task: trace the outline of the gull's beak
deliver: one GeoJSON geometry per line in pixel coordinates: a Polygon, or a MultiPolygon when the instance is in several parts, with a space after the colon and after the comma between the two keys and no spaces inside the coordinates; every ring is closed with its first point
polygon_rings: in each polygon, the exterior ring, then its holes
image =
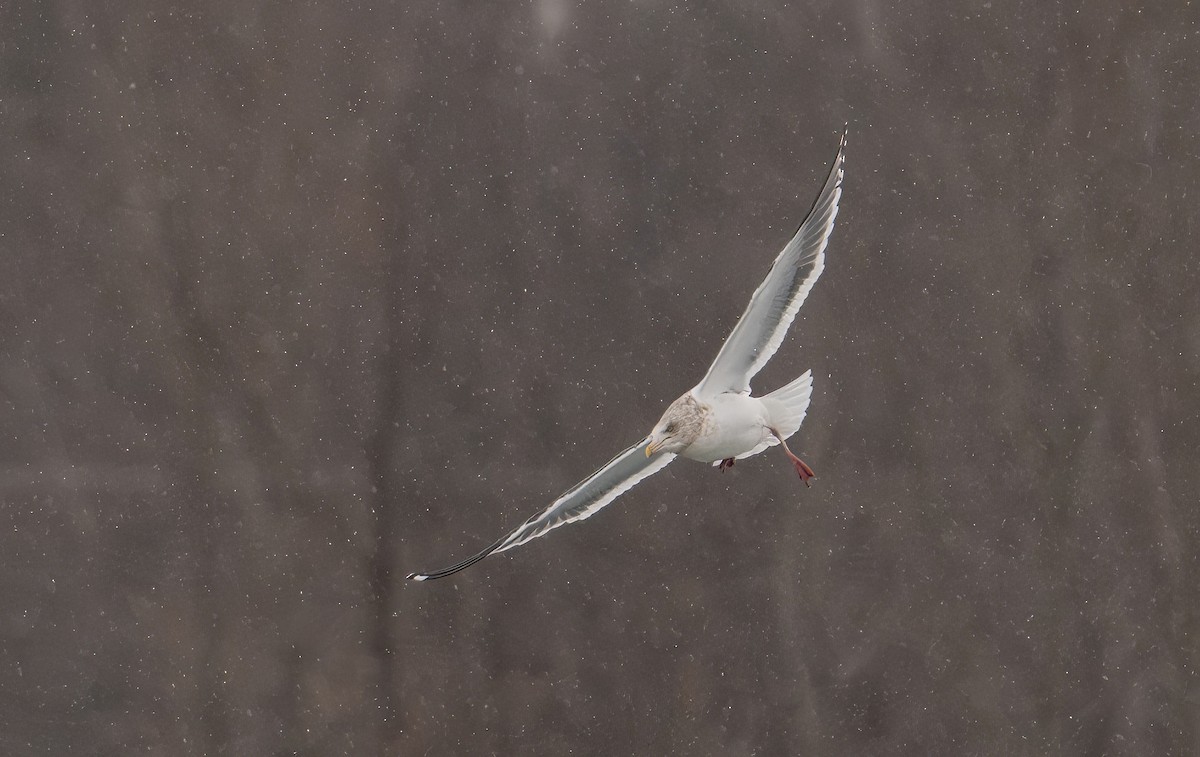
{"type": "Polygon", "coordinates": [[[657,445],[657,442],[653,440],[650,440],[646,447],[645,452],[647,458],[649,458],[654,452],[657,445]]]}

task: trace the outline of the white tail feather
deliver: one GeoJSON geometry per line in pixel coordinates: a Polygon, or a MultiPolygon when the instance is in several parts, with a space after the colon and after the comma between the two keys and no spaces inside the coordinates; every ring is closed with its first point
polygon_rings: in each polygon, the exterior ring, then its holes
{"type": "Polygon", "coordinates": [[[785,439],[793,435],[800,427],[806,415],[812,393],[812,375],[810,370],[792,382],[762,398],[777,432],[785,439]]]}

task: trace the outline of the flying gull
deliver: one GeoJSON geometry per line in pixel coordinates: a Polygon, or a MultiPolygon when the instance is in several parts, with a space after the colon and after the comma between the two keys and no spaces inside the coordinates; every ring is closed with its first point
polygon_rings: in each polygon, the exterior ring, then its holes
{"type": "Polygon", "coordinates": [[[671,404],[648,436],[632,445],[516,529],[468,559],[441,570],[408,574],[408,578],[420,581],[442,578],[458,572],[491,555],[517,547],[562,525],[590,517],[644,479],[665,467],[678,455],[717,466],[723,471],[739,459],[752,456],[771,446],[780,445],[806,487],[815,473],[789,449],[786,440],[800,428],[810,401],[812,378],[810,370],[780,389],[761,397],[751,397],[749,382],[777,351],[792,321],[824,267],[825,251],[836,217],[841,194],[846,137],[843,133],[837,154],[824,185],[803,223],[775,260],[767,276],[754,293],[746,309],[700,383],[671,404]]]}

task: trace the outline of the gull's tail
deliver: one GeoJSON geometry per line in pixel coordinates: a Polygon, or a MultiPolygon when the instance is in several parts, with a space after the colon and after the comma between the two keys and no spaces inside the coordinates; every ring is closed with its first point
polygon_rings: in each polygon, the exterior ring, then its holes
{"type": "Polygon", "coordinates": [[[783,439],[787,439],[799,429],[805,417],[810,402],[812,389],[812,375],[810,370],[792,382],[779,389],[764,396],[762,401],[770,414],[773,427],[783,439]]]}

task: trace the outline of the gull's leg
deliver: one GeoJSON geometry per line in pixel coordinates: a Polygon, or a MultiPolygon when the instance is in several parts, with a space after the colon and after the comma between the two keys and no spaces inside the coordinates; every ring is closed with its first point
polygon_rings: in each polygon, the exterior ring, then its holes
{"type": "Polygon", "coordinates": [[[809,479],[815,477],[815,474],[809,466],[805,463],[790,450],[782,436],[774,429],[769,429],[774,436],[778,439],[784,451],[791,461],[801,479],[807,488],[810,486],[809,479]]]}
{"type": "Polygon", "coordinates": [[[726,469],[734,467],[735,463],[735,459],[731,457],[732,458],[727,458],[721,461],[719,469],[722,473],[726,469]]]}

